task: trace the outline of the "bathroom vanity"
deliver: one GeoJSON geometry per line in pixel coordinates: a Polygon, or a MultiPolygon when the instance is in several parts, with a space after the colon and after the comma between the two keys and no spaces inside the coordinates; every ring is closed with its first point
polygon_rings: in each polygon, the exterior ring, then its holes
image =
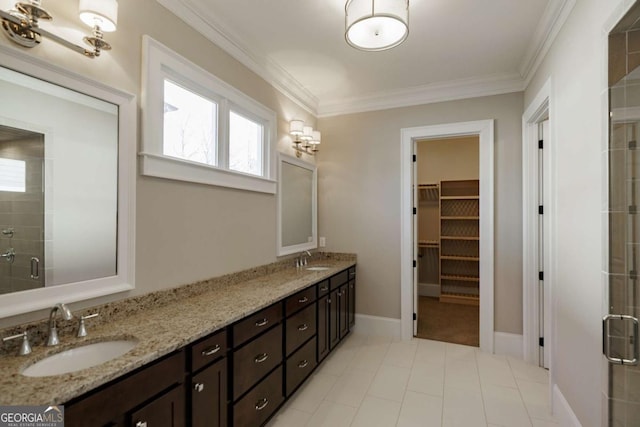
{"type": "MultiPolygon", "coordinates": [[[[131,317],[89,328],[93,341],[121,336],[139,339],[139,344],[125,355],[99,366],[55,377],[27,378],[15,373],[0,383],[0,391],[13,382],[17,389],[5,396],[2,403],[17,404],[65,404],[65,426],[231,426],[235,427],[263,425],[309,376],[317,366],[349,332],[354,324],[356,273],[354,261],[322,261],[328,269],[319,271],[291,268],[232,284],[215,286],[210,290],[155,307],[131,317]],[[27,395],[48,397],[45,402],[41,397],[25,399],[27,395]]],[[[35,357],[8,356],[10,369],[19,369],[44,356],[35,350],[35,357]]]]}

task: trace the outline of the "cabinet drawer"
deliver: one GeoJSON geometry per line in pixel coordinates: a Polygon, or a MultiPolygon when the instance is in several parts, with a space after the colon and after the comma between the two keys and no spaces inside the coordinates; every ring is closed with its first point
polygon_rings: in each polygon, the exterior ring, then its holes
{"type": "Polygon", "coordinates": [[[225,356],[227,347],[226,342],[226,331],[222,330],[215,333],[192,345],[191,348],[191,360],[192,372],[196,371],[208,364],[217,360],[221,357],[225,356]]]}
{"type": "Polygon", "coordinates": [[[282,367],[279,367],[239,401],[234,406],[233,413],[234,427],[252,427],[261,426],[277,409],[284,399],[282,389],[282,367]]]}
{"type": "Polygon", "coordinates": [[[295,315],[286,320],[286,354],[289,355],[299,347],[304,342],[316,334],[316,305],[312,304],[295,315]]]}
{"type": "Polygon", "coordinates": [[[288,316],[309,305],[315,301],[316,297],[316,290],[315,286],[312,286],[287,298],[285,302],[285,315],[288,316]]]}
{"type": "Polygon", "coordinates": [[[233,378],[234,390],[233,395],[235,400],[250,388],[276,366],[282,362],[282,325],[277,326],[233,353],[234,366],[234,374],[233,378]]]}
{"type": "Polygon", "coordinates": [[[329,293],[329,280],[325,280],[317,284],[317,288],[318,298],[319,298],[329,293]]]}
{"type": "Polygon", "coordinates": [[[330,289],[333,290],[348,282],[349,278],[349,274],[348,270],[345,270],[333,276],[329,279],[330,283],[330,289]]]}
{"type": "Polygon", "coordinates": [[[314,338],[293,354],[287,359],[286,366],[286,395],[289,396],[310,374],[316,366],[316,339],[314,338]]]}
{"type": "Polygon", "coordinates": [[[244,319],[233,326],[233,344],[234,348],[242,344],[262,332],[279,323],[282,318],[282,303],[277,303],[252,315],[244,319]]]}

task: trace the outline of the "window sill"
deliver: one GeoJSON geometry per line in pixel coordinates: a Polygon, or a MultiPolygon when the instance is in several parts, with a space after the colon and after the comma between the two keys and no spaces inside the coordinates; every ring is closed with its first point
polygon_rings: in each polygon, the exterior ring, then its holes
{"type": "Polygon", "coordinates": [[[141,161],[141,171],[142,175],[157,177],[168,179],[244,190],[263,193],[272,194],[276,194],[276,181],[262,177],[221,169],[211,166],[176,158],[150,153],[140,153],[141,161]]]}

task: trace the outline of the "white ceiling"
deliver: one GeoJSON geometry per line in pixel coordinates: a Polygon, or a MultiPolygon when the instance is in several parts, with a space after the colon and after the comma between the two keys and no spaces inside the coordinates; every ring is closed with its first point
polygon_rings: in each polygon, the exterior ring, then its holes
{"type": "Polygon", "coordinates": [[[293,98],[311,112],[322,116],[467,97],[494,94],[522,90],[531,73],[568,13],[567,0],[410,0],[410,35],[403,44],[391,50],[380,52],[363,52],[350,47],[344,40],[344,0],[157,0],[162,4],[260,75],[293,98]]]}

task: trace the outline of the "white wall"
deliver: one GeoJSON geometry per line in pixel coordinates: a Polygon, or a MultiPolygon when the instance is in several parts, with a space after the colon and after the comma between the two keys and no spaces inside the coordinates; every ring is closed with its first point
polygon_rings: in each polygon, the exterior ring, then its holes
{"type": "Polygon", "coordinates": [[[557,255],[554,266],[556,279],[552,307],[554,315],[551,367],[551,379],[564,396],[584,427],[604,425],[601,398],[601,378],[602,366],[601,315],[604,291],[602,275],[606,241],[606,214],[602,214],[606,201],[606,161],[605,145],[607,132],[607,104],[606,81],[607,63],[604,26],[617,8],[626,1],[579,0],[576,4],[570,16],[525,92],[525,109],[533,99],[547,80],[551,78],[551,131],[555,145],[554,149],[556,182],[552,184],[556,189],[555,211],[556,233],[554,240],[557,255]]]}

